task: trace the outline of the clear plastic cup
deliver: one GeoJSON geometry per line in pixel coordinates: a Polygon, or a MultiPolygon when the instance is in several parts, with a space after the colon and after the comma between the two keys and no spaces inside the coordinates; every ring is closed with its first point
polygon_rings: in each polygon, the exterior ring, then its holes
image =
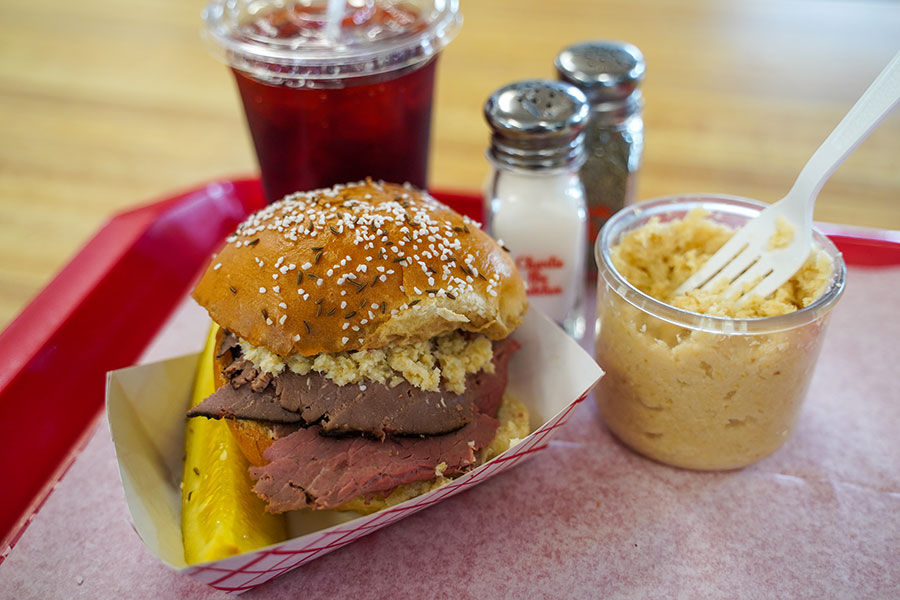
{"type": "Polygon", "coordinates": [[[793,432],[818,356],[829,315],[843,291],[846,271],[840,253],[823,234],[814,231],[814,243],[831,258],[832,272],[822,295],[807,307],[779,316],[751,319],[716,317],[685,311],[652,298],[629,283],[613,265],[610,249],[619,243],[625,233],[644,226],[654,215],[663,222],[682,218],[691,210],[700,206],[710,212],[710,219],[735,229],[757,214],[766,205],[742,198],[710,195],[669,197],[636,204],[622,210],[606,223],[594,245],[598,270],[596,360],[606,372],[596,391],[596,401],[606,425],[619,440],[639,453],[666,464],[698,470],[720,470],[744,467],[770,454],[783,445],[793,432]]]}
{"type": "Polygon", "coordinates": [[[342,4],[337,20],[329,20],[328,1],[211,0],[204,11],[205,35],[213,52],[231,67],[238,86],[255,149],[267,198],[272,202],[292,192],[326,187],[370,177],[395,182],[407,182],[426,188],[435,67],[439,52],[454,38],[462,22],[457,0],[351,1],[342,4]]]}

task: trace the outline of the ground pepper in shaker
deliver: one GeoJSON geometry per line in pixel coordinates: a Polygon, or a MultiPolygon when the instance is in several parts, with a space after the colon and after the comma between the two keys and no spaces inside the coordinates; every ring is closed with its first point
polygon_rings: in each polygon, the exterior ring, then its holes
{"type": "Polygon", "coordinates": [[[587,219],[584,190],[577,172],[584,160],[584,130],[589,114],[587,99],[579,89],[567,83],[547,80],[527,80],[508,85],[496,91],[485,103],[484,114],[492,133],[488,156],[493,168],[485,193],[487,229],[509,249],[526,283],[530,303],[559,324],[573,337],[581,338],[586,324],[581,309],[585,279],[585,254],[587,219]]]}
{"type": "Polygon", "coordinates": [[[584,92],[591,106],[591,114],[586,130],[587,158],[579,173],[585,189],[588,210],[589,234],[586,252],[588,271],[592,276],[596,276],[596,266],[593,259],[593,243],[606,220],[617,211],[634,200],[637,174],[641,161],[643,146],[642,96],[639,86],[644,77],[645,63],[641,52],[632,44],[610,41],[591,41],[573,45],[563,50],[554,60],[559,79],[576,86],[584,92]]]}

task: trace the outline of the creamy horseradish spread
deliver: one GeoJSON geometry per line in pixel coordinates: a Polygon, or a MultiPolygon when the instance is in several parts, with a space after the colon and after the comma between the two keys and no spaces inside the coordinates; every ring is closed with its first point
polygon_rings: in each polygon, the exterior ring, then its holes
{"type": "MultiPolygon", "coordinates": [[[[806,307],[821,295],[830,279],[833,263],[824,251],[813,252],[799,272],[768,298],[753,297],[740,305],[722,298],[715,292],[695,290],[679,295],[674,294],[677,287],[704,264],[733,234],[733,229],[706,219],[707,213],[702,210],[693,210],[684,219],[663,223],[654,218],[642,227],[625,235],[619,244],[611,249],[612,260],[615,267],[633,286],[656,299],[685,310],[710,315],[737,318],[758,318],[782,315],[806,307]]],[[[768,245],[773,248],[782,247],[789,243],[793,233],[791,226],[781,219],[768,245]]]]}
{"type": "Polygon", "coordinates": [[[319,354],[315,356],[294,355],[284,358],[266,349],[241,341],[242,354],[263,372],[280,375],[286,368],[303,376],[314,370],[340,385],[361,383],[365,380],[373,380],[379,383],[394,386],[405,380],[424,391],[437,391],[443,382],[442,388],[458,394],[465,392],[465,376],[482,371],[494,373],[492,342],[482,335],[468,337],[455,331],[416,344],[386,347],[381,349],[319,354]]]}
{"type": "MultiPolygon", "coordinates": [[[[755,334],[724,324],[699,327],[677,325],[631,304],[600,280],[598,299],[597,360],[607,373],[600,383],[597,402],[611,432],[637,451],[668,464],[697,469],[724,469],[745,466],[773,452],[787,439],[793,427],[820,345],[825,316],[785,329],[755,334]]],[[[662,302],[695,313],[741,319],[773,317],[803,309],[820,297],[830,282],[834,264],[824,250],[814,250],[801,270],[767,299],[753,298],[739,306],[701,290],[676,296],[675,289],[695,271],[734,233],[731,229],[707,219],[705,211],[693,211],[681,220],[663,222],[653,219],[640,228],[627,233],[610,252],[614,267],[636,288],[662,302]]],[[[794,233],[782,224],[770,243],[783,246],[794,233]]]]}

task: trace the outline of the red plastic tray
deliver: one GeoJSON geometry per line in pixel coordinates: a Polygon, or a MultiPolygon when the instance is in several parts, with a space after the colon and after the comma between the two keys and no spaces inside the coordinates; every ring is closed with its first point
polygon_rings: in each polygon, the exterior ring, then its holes
{"type": "MultiPolygon", "coordinates": [[[[13,424],[0,439],[0,459],[3,465],[4,492],[0,496],[0,562],[71,462],[103,407],[105,372],[133,364],[193,284],[213,251],[246,215],[264,205],[260,183],[255,178],[218,181],[113,217],[0,335],[0,422],[13,424]]],[[[851,265],[879,266],[900,264],[900,233],[875,230],[848,230],[824,227],[851,265]]],[[[435,196],[476,220],[483,220],[481,198],[469,193],[435,192],[435,196]]]]}

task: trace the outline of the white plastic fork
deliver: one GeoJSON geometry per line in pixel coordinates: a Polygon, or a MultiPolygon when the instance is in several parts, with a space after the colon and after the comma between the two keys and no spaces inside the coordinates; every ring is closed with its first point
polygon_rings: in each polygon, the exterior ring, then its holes
{"type": "Polygon", "coordinates": [[[757,295],[764,298],[776,290],[800,269],[809,256],[812,248],[813,207],[819,191],[830,176],[843,161],[875,128],[900,101],[900,52],[898,52],[808,161],[790,190],[781,200],[767,207],[735,233],[700,269],[678,287],[677,294],[700,288],[740,302],[757,295]],[[793,228],[793,236],[786,246],[772,248],[768,247],[781,218],[793,228]]]}

